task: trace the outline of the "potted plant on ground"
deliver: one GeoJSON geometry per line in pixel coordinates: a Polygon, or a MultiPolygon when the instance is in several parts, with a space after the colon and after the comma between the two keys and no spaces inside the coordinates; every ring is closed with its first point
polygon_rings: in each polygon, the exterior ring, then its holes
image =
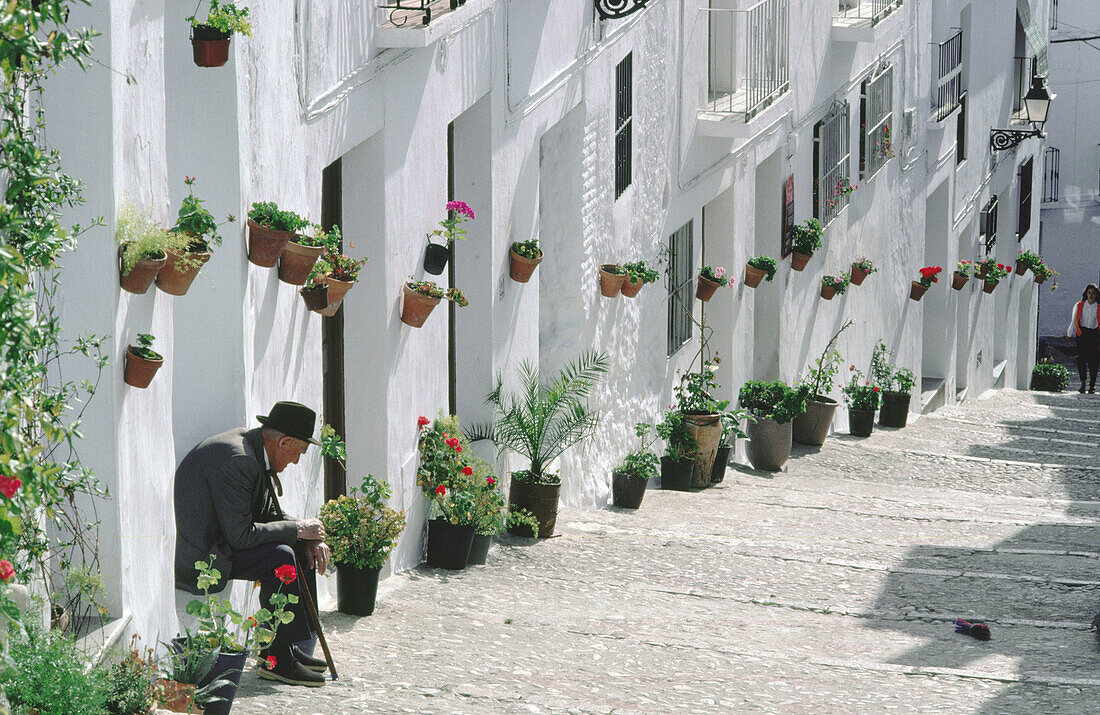
{"type": "Polygon", "coordinates": [[[1018,276],[1026,273],[1029,269],[1033,269],[1038,265],[1042,263],[1042,258],[1031,250],[1019,251],[1015,264],[1015,270],[1018,276]]]}
{"type": "Polygon", "coordinates": [[[830,397],[841,362],[841,356],[835,345],[841,334],[854,323],[849,319],[832,337],[821,354],[816,360],[813,368],[809,369],[805,378],[800,381],[799,387],[805,399],[805,410],[793,419],[792,437],[794,441],[806,445],[822,445],[828,436],[838,403],[830,397]]]}
{"type": "Polygon", "coordinates": [[[638,261],[625,263],[623,267],[626,271],[627,277],[621,287],[622,296],[634,298],[644,285],[655,282],[659,276],[659,272],[643,259],[638,261]]]}
{"type": "MultiPolygon", "coordinates": [[[[103,681],[106,698],[106,715],[148,715],[154,707],[153,689],[153,679],[157,671],[152,648],[147,648],[143,656],[138,647],[139,637],[134,633],[129,648],[121,659],[115,660],[106,671],[103,681]]],[[[67,708],[61,708],[61,712],[68,712],[67,708]]]]}
{"type": "Polygon", "coordinates": [[[638,449],[626,455],[620,464],[612,470],[612,493],[613,505],[620,508],[635,509],[640,507],[649,480],[658,475],[658,457],[650,450],[655,437],[649,436],[653,427],[648,423],[640,422],[635,424],[635,433],[641,443],[638,449]]]}
{"type": "MultiPolygon", "coordinates": [[[[1041,262],[1032,268],[1034,275],[1034,282],[1037,284],[1043,284],[1047,279],[1056,277],[1059,273],[1046,265],[1045,262],[1041,262]]],[[[1056,281],[1051,287],[1052,292],[1058,287],[1056,281]]]]}
{"type": "Polygon", "coordinates": [[[952,277],[952,288],[956,290],[961,290],[967,283],[973,269],[973,265],[971,261],[963,259],[958,261],[956,268],[953,272],[952,277]]]}
{"type": "Polygon", "coordinates": [[[912,281],[910,298],[915,301],[920,301],[924,294],[933,283],[938,282],[938,275],[943,269],[938,266],[926,266],[919,269],[920,277],[917,281],[912,281]]]}
{"type": "Polygon", "coordinates": [[[174,639],[173,644],[162,644],[166,653],[157,662],[158,670],[153,689],[153,697],[157,704],[158,710],[203,715],[205,708],[224,700],[215,694],[222,689],[235,689],[234,682],[224,677],[211,679],[207,677],[221,651],[193,634],[174,639]]]}
{"type": "Polygon", "coordinates": [[[131,345],[127,347],[124,360],[124,383],[137,388],[147,388],[158,370],[163,363],[163,356],[151,349],[155,338],[150,334],[139,334],[137,338],[137,345],[131,345]]]}
{"type": "Polygon", "coordinates": [[[427,234],[427,244],[424,260],[424,270],[433,275],[441,275],[448,262],[451,244],[457,240],[464,240],[467,232],[460,226],[464,222],[475,218],[474,212],[464,201],[448,201],[444,209],[448,212],[448,217],[439,222],[440,227],[427,234]],[[433,237],[444,241],[438,244],[432,242],[433,237]]]}
{"type": "Polygon", "coordinates": [[[1012,270],[1011,266],[1007,266],[998,262],[993,257],[979,263],[980,277],[984,280],[983,293],[992,293],[1001,279],[1007,277],[1012,270]]]}
{"type": "Polygon", "coordinates": [[[660,459],[661,489],[666,490],[690,491],[695,464],[695,457],[698,451],[698,444],[693,434],[688,428],[683,415],[679,410],[674,409],[666,412],[662,420],[655,427],[656,435],[666,441],[666,450],[660,459]]]}
{"type": "MultiPolygon", "coordinates": [[[[181,202],[176,223],[169,232],[186,238],[186,246],[175,245],[166,250],[167,258],[166,263],[156,276],[156,286],[167,294],[179,296],[186,294],[202,266],[211,259],[211,246],[221,246],[222,239],[217,231],[219,226],[210,212],[202,206],[203,200],[194,196],[192,187],[196,181],[194,177],[184,177],[189,193],[181,202]]],[[[224,223],[235,222],[235,217],[230,213],[224,223]]]]}
{"type": "Polygon", "coordinates": [[[495,536],[508,526],[525,524],[532,535],[538,532],[538,522],[529,516],[525,519],[519,519],[519,512],[506,511],[506,503],[501,484],[489,464],[480,458],[472,457],[467,461],[472,470],[470,477],[475,527],[468,563],[472,565],[482,565],[486,563],[489,550],[495,536]]]}
{"type": "Polygon", "coordinates": [[[699,270],[696,293],[696,297],[703,302],[708,302],[719,287],[723,287],[729,285],[732,287],[732,280],[726,274],[724,267],[713,267],[706,265],[699,270]]]}
{"type": "Polygon", "coordinates": [[[865,278],[878,270],[874,265],[873,261],[866,257],[859,257],[852,264],[850,272],[850,283],[857,286],[861,285],[865,278]]]}
{"type": "Polygon", "coordinates": [[[792,445],[792,420],[805,410],[805,398],[803,392],[787,385],[781,381],[768,382],[758,381],[748,381],[741,388],[739,394],[740,407],[747,409],[755,419],[748,423],[746,431],[749,439],[748,456],[753,467],[760,470],[779,471],[789,458],[792,445]]]}
{"type": "Polygon", "coordinates": [[[250,262],[258,266],[271,268],[276,265],[288,242],[294,238],[296,232],[310,225],[308,220],[291,211],[282,210],[273,202],[254,202],[250,209],[247,222],[249,230],[248,257],[250,262]]]}
{"type": "Polygon", "coordinates": [[[338,253],[341,236],[339,226],[334,226],[328,233],[319,225],[314,224],[310,234],[296,234],[287,244],[278,261],[278,274],[280,281],[293,285],[304,285],[317,261],[325,250],[334,253],[338,253]]]}
{"type": "Polygon", "coordinates": [[[327,308],[328,302],[329,286],[326,279],[327,272],[331,267],[318,261],[314,265],[304,286],[298,290],[308,310],[315,311],[321,311],[327,308]]]}
{"type": "Polygon", "coordinates": [[[677,407],[688,430],[698,445],[694,455],[695,464],[692,477],[692,488],[704,488],[710,485],[713,466],[722,432],[722,414],[729,404],[729,400],[717,400],[714,396],[719,387],[715,380],[715,373],[718,365],[717,361],[703,361],[700,370],[684,372],[674,390],[677,400],[677,407]]]}
{"type": "MultiPolygon", "coordinates": [[[[315,266],[323,276],[325,282],[328,286],[328,303],[326,308],[316,311],[327,317],[332,317],[339,310],[346,295],[357,283],[359,272],[368,259],[354,259],[327,246],[315,266]]],[[[339,228],[335,226],[329,231],[329,236],[338,246],[340,239],[339,228]]]]}
{"type": "Polygon", "coordinates": [[[849,282],[848,276],[831,276],[827,275],[822,277],[822,282],[820,296],[826,300],[830,300],[837,294],[843,294],[846,292],[849,282]]]}
{"type": "Polygon", "coordinates": [[[604,264],[599,267],[600,285],[601,296],[611,298],[616,297],[619,293],[623,284],[627,278],[626,269],[619,264],[604,264]]]}
{"type": "Polygon", "coordinates": [[[137,294],[145,294],[167,261],[167,251],[181,244],[181,238],[156,225],[147,209],[139,209],[126,198],[120,207],[116,227],[115,236],[119,249],[120,286],[126,291],[137,294]]]}
{"type": "Polygon", "coordinates": [[[744,410],[726,409],[721,416],[722,431],[716,454],[710,479],[712,485],[723,481],[730,456],[734,449],[736,439],[747,437],[746,433],[739,427],[742,419],[754,420],[751,414],[744,410]]]}
{"type": "Polygon", "coordinates": [[[513,242],[510,249],[510,278],[514,281],[522,283],[528,282],[537,266],[543,259],[544,255],[538,244],[538,240],[534,238],[521,242],[513,242]]]}
{"type": "Polygon", "coordinates": [[[879,386],[871,384],[854,365],[850,365],[851,377],[849,383],[841,388],[845,395],[848,410],[850,435],[868,438],[872,432],[875,414],[879,406],[880,390],[879,386]]]}
{"type": "Polygon", "coordinates": [[[909,368],[891,368],[887,359],[887,348],[881,339],[874,349],[872,355],[870,369],[872,384],[881,388],[882,404],[879,421],[880,426],[902,428],[906,426],[912,388],[915,384],[915,376],[909,368]]]}
{"type": "Polygon", "coordinates": [[[457,417],[441,415],[429,426],[422,426],[418,419],[420,464],[417,474],[417,481],[430,503],[426,552],[426,560],[430,566],[455,570],[464,569],[468,562],[476,525],[474,498],[473,469],[467,460],[469,445],[459,428],[457,417]]]}
{"type": "Polygon", "coordinates": [[[461,307],[467,306],[469,302],[462,292],[456,288],[445,290],[431,281],[417,281],[411,275],[403,287],[403,299],[401,321],[407,325],[417,328],[421,327],[434,308],[442,298],[446,298],[461,307]]]}
{"type": "Polygon", "coordinates": [[[792,270],[802,271],[805,267],[815,251],[822,247],[823,226],[816,218],[806,219],[803,225],[793,225],[789,228],[792,238],[792,270]]]}
{"type": "Polygon", "coordinates": [[[547,471],[551,464],[567,449],[591,434],[599,423],[599,414],[588,407],[587,400],[596,382],[608,370],[608,356],[602,353],[586,352],[568,363],[550,382],[541,382],[538,368],[525,359],[519,366],[520,389],[515,393],[504,393],[502,376],[498,376],[496,385],[486,401],[496,409],[496,423],[476,427],[468,433],[471,440],[490,439],[500,451],[511,450],[529,461],[528,469],[511,473],[509,505],[511,511],[524,510],[533,514],[539,523],[538,536],[544,538],[554,535],[561,475],[547,471]]]}
{"type": "Polygon", "coordinates": [[[775,259],[767,256],[758,256],[748,260],[746,264],[746,269],[744,283],[747,287],[752,288],[757,287],[762,279],[771,282],[776,274],[777,268],[777,263],[775,259]]]}
{"type": "Polygon", "coordinates": [[[1060,392],[1068,387],[1070,380],[1070,372],[1064,365],[1051,363],[1036,364],[1032,371],[1030,383],[1030,389],[1034,391],[1043,391],[1060,392]]]}
{"type": "Polygon", "coordinates": [[[248,19],[249,9],[245,7],[238,8],[234,3],[223,3],[218,0],[211,0],[206,21],[199,21],[194,15],[186,19],[191,25],[191,40],[193,47],[193,60],[198,67],[219,67],[227,62],[230,42],[232,34],[237,33],[251,37],[251,26],[248,19]]]}

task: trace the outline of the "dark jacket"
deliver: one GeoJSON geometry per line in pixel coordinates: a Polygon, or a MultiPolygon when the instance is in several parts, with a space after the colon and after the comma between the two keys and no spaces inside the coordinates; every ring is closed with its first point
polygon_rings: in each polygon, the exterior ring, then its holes
{"type": "Polygon", "coordinates": [[[294,521],[274,512],[268,495],[269,479],[264,476],[265,459],[260,427],[250,430],[236,429],[208,438],[192,449],[179,464],[175,474],[174,503],[177,534],[175,556],[176,587],[194,593],[201,593],[196,586],[198,573],[194,566],[195,561],[208,561],[214,554],[214,566],[223,577],[212,590],[220,591],[227,585],[232,571],[234,551],[252,548],[267,543],[294,545],[297,541],[297,527],[294,521]]]}

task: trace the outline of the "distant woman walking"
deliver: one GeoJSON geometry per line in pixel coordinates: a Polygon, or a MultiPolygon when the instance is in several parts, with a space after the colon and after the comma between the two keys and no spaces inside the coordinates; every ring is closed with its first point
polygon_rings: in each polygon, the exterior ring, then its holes
{"type": "Polygon", "coordinates": [[[1075,337],[1078,351],[1077,362],[1081,383],[1079,391],[1083,394],[1086,390],[1085,382],[1087,370],[1089,381],[1088,393],[1094,393],[1098,367],[1100,367],[1100,289],[1094,284],[1089,284],[1083,292],[1082,299],[1074,306],[1070,325],[1067,331],[1067,337],[1075,337]]]}

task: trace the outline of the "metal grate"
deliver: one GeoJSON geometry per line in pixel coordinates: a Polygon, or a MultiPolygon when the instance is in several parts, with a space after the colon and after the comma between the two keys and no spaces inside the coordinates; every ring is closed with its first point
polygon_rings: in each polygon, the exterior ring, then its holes
{"type": "Polygon", "coordinates": [[[708,82],[710,111],[740,115],[747,121],[771,104],[789,89],[789,0],[762,0],[748,9],[702,8],[708,19],[708,82]]]}
{"type": "Polygon", "coordinates": [[[998,215],[998,196],[992,195],[990,200],[980,214],[980,230],[981,234],[984,238],[985,253],[987,257],[993,254],[996,242],[998,215]]]}
{"type": "Polygon", "coordinates": [[[892,129],[893,69],[892,65],[887,65],[862,83],[860,109],[860,179],[866,179],[877,173],[894,155],[892,144],[892,129]]]}
{"type": "Polygon", "coordinates": [[[937,44],[934,54],[935,81],[932,96],[932,121],[939,121],[945,119],[958,107],[962,89],[962,60],[963,52],[962,31],[960,30],[943,42],[937,44]]]}
{"type": "Polygon", "coordinates": [[[632,53],[628,53],[616,68],[615,178],[616,199],[620,196],[631,183],[632,179],[632,53]]]}
{"type": "Polygon", "coordinates": [[[667,355],[671,356],[690,340],[692,331],[693,286],[694,280],[692,222],[690,221],[670,236],[668,255],[668,314],[667,355]]]}
{"type": "Polygon", "coordinates": [[[850,139],[849,135],[850,117],[850,105],[846,102],[835,104],[832,112],[816,124],[814,130],[814,216],[824,224],[831,222],[849,204],[849,195],[853,189],[850,182],[850,139]]]}
{"type": "Polygon", "coordinates": [[[1034,57],[1014,57],[1014,80],[1012,114],[1014,119],[1020,121],[1029,121],[1023,99],[1031,87],[1036,69],[1036,62],[1034,57]]]}
{"type": "Polygon", "coordinates": [[[1022,239],[1030,229],[1031,221],[1031,214],[1033,174],[1033,158],[1029,158],[1020,168],[1018,172],[1019,182],[1019,195],[1018,214],[1017,235],[1018,241],[1022,239]]]}
{"type": "Polygon", "coordinates": [[[1048,147],[1044,153],[1043,186],[1043,194],[1042,203],[1055,202],[1059,201],[1059,186],[1060,152],[1056,147],[1048,147]]]}
{"type": "Polygon", "coordinates": [[[903,0],[838,0],[838,10],[840,16],[849,19],[869,19],[872,27],[876,25],[896,9],[901,7],[903,0]]]}
{"type": "Polygon", "coordinates": [[[1051,0],[1050,17],[1050,30],[1054,30],[1058,29],[1058,0],[1051,0]]]}

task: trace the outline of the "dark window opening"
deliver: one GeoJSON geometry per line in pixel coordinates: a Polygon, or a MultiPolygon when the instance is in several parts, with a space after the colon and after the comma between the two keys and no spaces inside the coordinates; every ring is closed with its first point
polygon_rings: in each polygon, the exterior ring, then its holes
{"type": "Polygon", "coordinates": [[[616,67],[616,112],[615,135],[615,195],[617,199],[631,183],[632,179],[632,53],[629,53],[616,67]]]}
{"type": "Polygon", "coordinates": [[[668,314],[667,355],[671,356],[690,340],[692,331],[691,313],[694,297],[693,286],[694,282],[692,222],[690,221],[670,236],[668,247],[668,314]]]}

